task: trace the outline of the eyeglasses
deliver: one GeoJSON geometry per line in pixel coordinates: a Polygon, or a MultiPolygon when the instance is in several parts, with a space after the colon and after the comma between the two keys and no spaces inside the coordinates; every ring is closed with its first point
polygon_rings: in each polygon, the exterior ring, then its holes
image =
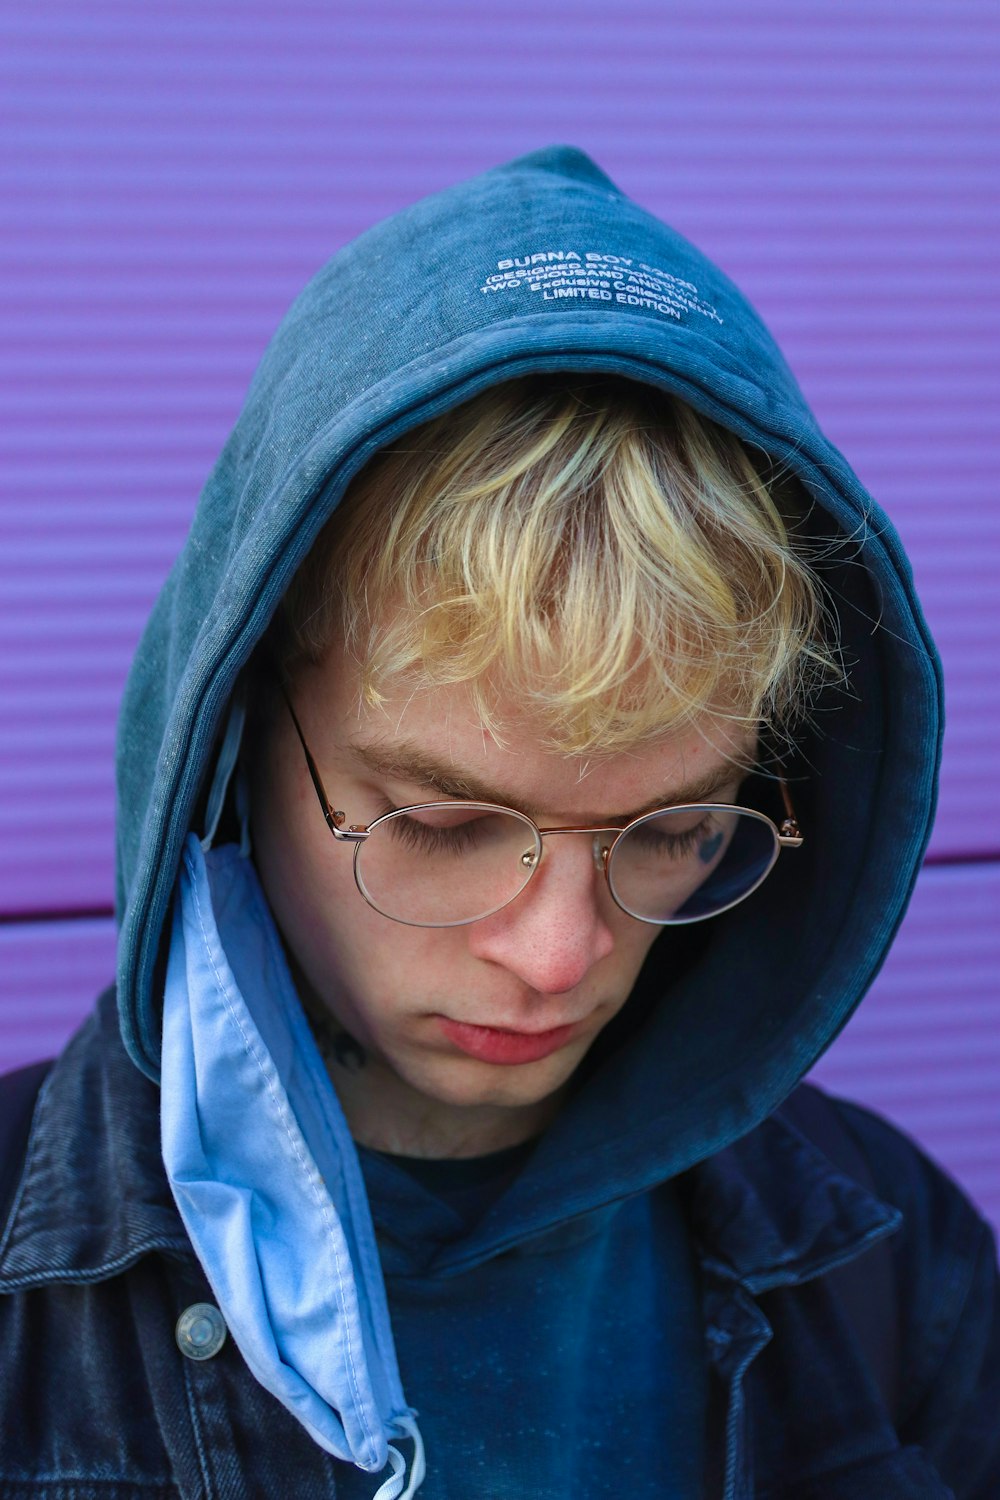
{"type": "Polygon", "coordinates": [[[730,804],[703,803],[657,809],[623,825],[539,828],[526,814],[505,806],[473,801],[441,801],[411,805],[385,813],[367,825],[343,826],[347,818],[331,803],[289,697],[282,688],[327,825],[336,840],[354,847],[354,876],[360,894],[378,913],[406,925],[437,928],[465,925],[491,916],[515,900],[541,865],[544,838],[569,834],[589,834],[596,867],[604,873],[613,900],[627,915],[654,925],[681,925],[706,920],[738,904],[759,887],[773,867],[782,848],[799,848],[803,841],[785,782],[778,779],[786,815],[779,828],[764,813],[730,804]]]}

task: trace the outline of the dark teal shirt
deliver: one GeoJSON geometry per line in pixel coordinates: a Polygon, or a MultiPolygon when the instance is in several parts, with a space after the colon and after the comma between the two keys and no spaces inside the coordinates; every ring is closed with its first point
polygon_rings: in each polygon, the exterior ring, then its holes
{"type": "MultiPolygon", "coordinates": [[[[531,1145],[471,1160],[419,1162],[362,1150],[361,1157],[385,1269],[389,1303],[404,1389],[416,1409],[428,1460],[420,1500],[467,1500],[471,1494],[514,1500],[564,1500],[569,1495],[627,1494],[634,1500],[694,1500],[702,1491],[706,1373],[697,1272],[685,1216],[672,1184],[605,1206],[518,1241],[506,1209],[511,1181],[531,1168],[531,1145]],[[456,1240],[475,1232],[481,1250],[463,1272],[434,1270],[444,1248],[453,1265],[456,1240]]],[[[351,1500],[374,1493],[377,1482],[344,1466],[338,1493],[351,1500]]]]}

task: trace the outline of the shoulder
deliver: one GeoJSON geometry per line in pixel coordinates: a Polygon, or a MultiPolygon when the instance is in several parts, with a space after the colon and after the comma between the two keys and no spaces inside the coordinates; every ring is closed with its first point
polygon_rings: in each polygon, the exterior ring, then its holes
{"type": "Polygon", "coordinates": [[[942,1320],[960,1311],[978,1266],[996,1266],[996,1247],[993,1229],[954,1178],[902,1129],[867,1107],[833,1096],[825,1096],[867,1165],[875,1193],[902,1213],[903,1223],[894,1247],[897,1261],[907,1275],[910,1293],[921,1302],[929,1289],[921,1284],[929,1277],[934,1277],[933,1298],[942,1320]]]}
{"type": "Polygon", "coordinates": [[[900,1437],[923,1446],[960,1495],[987,1493],[981,1484],[1000,1483],[1000,1280],[994,1231],[953,1177],[901,1129],[866,1107],[822,1094],[864,1161],[877,1196],[900,1211],[903,1225],[889,1243],[893,1259],[900,1332],[900,1398],[898,1422],[900,1437]]]}
{"type": "Polygon", "coordinates": [[[0,1076],[0,1455],[0,1495],[27,1493],[26,1484],[39,1496],[89,1492],[91,1479],[110,1495],[159,1497],[175,1491],[158,1403],[184,1414],[184,1373],[172,1330],[182,1306],[207,1297],[198,1268],[156,1250],[174,1247],[166,1231],[156,1235],[150,1181],[114,1169],[129,1159],[116,1138],[126,1134],[126,1116],[145,1134],[149,1116],[129,1110],[121,1091],[101,1088],[103,1049],[93,1020],[68,1045],[61,1057],[0,1076]]]}
{"type": "Polygon", "coordinates": [[[794,1123],[805,1129],[841,1167],[861,1179],[884,1202],[899,1210],[903,1225],[890,1242],[901,1287],[911,1309],[935,1307],[934,1327],[924,1329],[925,1359],[931,1358],[934,1330],[943,1333],[956,1322],[981,1283],[986,1288],[996,1267],[996,1245],[993,1230],[962,1188],[940,1164],[899,1127],[871,1109],[808,1085],[800,1087],[785,1106],[794,1123]],[[833,1117],[820,1140],[814,1122],[822,1112],[833,1117]]]}
{"type": "Polygon", "coordinates": [[[9,1209],[21,1175],[32,1121],[40,1090],[52,1067],[52,1060],[46,1060],[28,1065],[0,1076],[0,1226],[6,1223],[9,1209]]]}
{"type": "Polygon", "coordinates": [[[53,1065],[53,1059],[46,1059],[0,1074],[0,1147],[8,1145],[19,1136],[25,1117],[29,1123],[38,1093],[53,1065]]]}
{"type": "Polygon", "coordinates": [[[801,1084],[777,1112],[809,1136],[843,1169],[860,1178],[879,1198],[901,1211],[904,1223],[897,1249],[905,1245],[913,1253],[939,1240],[963,1257],[974,1256],[982,1246],[993,1246],[993,1230],[957,1182],[907,1132],[875,1111],[810,1084],[801,1084]]]}

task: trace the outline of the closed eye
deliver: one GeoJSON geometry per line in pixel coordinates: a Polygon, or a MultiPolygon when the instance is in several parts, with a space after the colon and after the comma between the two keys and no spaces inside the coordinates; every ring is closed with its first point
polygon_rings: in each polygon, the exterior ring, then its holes
{"type": "Polygon", "coordinates": [[[680,830],[669,830],[655,819],[639,825],[628,833],[628,838],[653,854],[681,857],[698,849],[706,838],[712,834],[716,827],[712,814],[705,814],[693,827],[680,830]]]}
{"type": "Polygon", "coordinates": [[[397,814],[385,825],[392,837],[404,847],[428,853],[462,853],[482,848],[500,829],[497,815],[465,808],[461,803],[456,803],[454,811],[445,806],[429,808],[419,816],[408,813],[398,814],[400,810],[386,803],[381,810],[383,814],[397,814]]]}

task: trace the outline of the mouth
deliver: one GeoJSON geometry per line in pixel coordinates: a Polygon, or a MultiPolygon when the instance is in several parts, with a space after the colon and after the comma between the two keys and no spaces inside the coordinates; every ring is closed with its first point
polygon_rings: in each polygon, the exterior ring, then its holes
{"type": "Polygon", "coordinates": [[[561,1049],[579,1031],[579,1023],[573,1023],[542,1031],[529,1032],[469,1024],[438,1015],[436,1020],[445,1037],[459,1050],[482,1061],[503,1065],[518,1065],[540,1060],[561,1049]]]}

